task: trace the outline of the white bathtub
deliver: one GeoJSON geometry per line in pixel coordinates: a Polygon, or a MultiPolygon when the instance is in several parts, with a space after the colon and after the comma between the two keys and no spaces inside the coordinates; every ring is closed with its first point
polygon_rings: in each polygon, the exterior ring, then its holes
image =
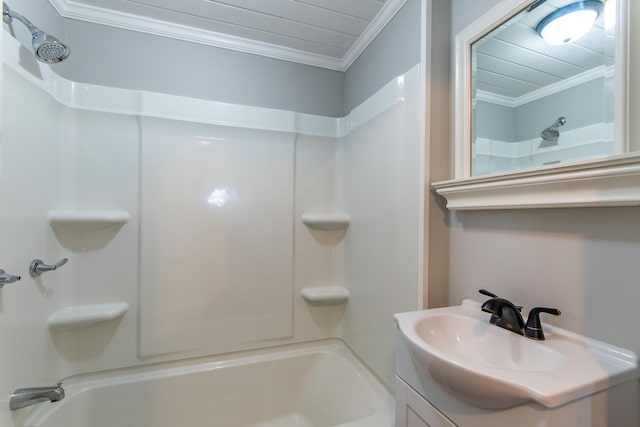
{"type": "Polygon", "coordinates": [[[117,371],[112,373],[71,378],[64,381],[65,399],[56,403],[44,403],[26,419],[24,427],[280,427],[389,427],[393,425],[393,399],[389,393],[338,340],[318,344],[289,346],[269,351],[246,352],[228,356],[117,371]]]}

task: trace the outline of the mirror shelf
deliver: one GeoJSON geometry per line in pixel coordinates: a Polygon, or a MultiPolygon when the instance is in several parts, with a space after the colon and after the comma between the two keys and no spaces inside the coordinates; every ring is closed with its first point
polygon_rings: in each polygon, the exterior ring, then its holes
{"type": "MultiPolygon", "coordinates": [[[[601,20],[595,35],[578,47],[568,46],[568,50],[547,47],[535,34],[535,23],[548,12],[570,3],[574,0],[503,0],[455,37],[454,174],[451,180],[432,183],[432,189],[446,199],[448,209],[500,209],[640,205],[640,141],[630,142],[628,124],[628,65],[629,43],[628,18],[630,6],[627,0],[617,0],[615,26],[607,27],[601,20]],[[536,90],[531,83],[542,74],[553,74],[539,62],[541,56],[556,55],[562,52],[571,56],[571,63],[588,71],[568,73],[562,80],[542,84],[536,90]],[[591,61],[577,62],[576,50],[585,51],[598,45],[603,62],[591,61]],[[605,98],[584,98],[592,95],[593,86],[579,86],[597,80],[605,98]],[[596,104],[603,116],[590,116],[577,110],[582,104],[593,111],[596,104]],[[499,121],[498,108],[508,108],[515,119],[499,121]],[[512,49],[520,55],[525,51],[532,57],[509,56],[501,51],[512,49]],[[512,81],[527,80],[530,89],[517,88],[512,81]],[[504,95],[517,89],[525,91],[523,95],[504,95]],[[548,129],[557,130],[554,140],[549,139],[548,129]],[[483,115],[476,116],[481,100],[483,104],[483,115]],[[556,127],[539,130],[555,120],[556,127]],[[500,131],[495,127],[501,123],[509,126],[500,131]],[[522,76],[506,71],[513,66],[515,73],[525,72],[522,76]],[[523,66],[534,62],[530,69],[523,66]],[[501,82],[498,78],[505,80],[504,90],[501,82]],[[484,107],[488,102],[494,107],[484,107]]],[[[554,62],[563,62],[564,57],[557,57],[554,62]]]]}
{"type": "Polygon", "coordinates": [[[535,168],[513,172],[450,180],[433,183],[432,187],[435,192],[446,199],[446,208],[454,210],[549,208],[612,206],[640,206],[640,153],[632,153],[599,160],[535,168]]]}

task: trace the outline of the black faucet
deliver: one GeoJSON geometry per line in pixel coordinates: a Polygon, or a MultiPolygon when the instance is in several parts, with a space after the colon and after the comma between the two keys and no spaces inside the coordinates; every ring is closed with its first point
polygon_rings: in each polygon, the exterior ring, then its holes
{"type": "Polygon", "coordinates": [[[482,289],[478,292],[491,298],[483,303],[481,309],[485,312],[491,313],[490,323],[527,337],[532,339],[541,340],[545,339],[542,327],[540,323],[539,314],[543,312],[556,315],[562,314],[557,308],[536,307],[530,310],[526,324],[521,314],[522,306],[516,306],[508,300],[499,297],[491,292],[482,289]]]}
{"type": "Polygon", "coordinates": [[[524,332],[524,335],[530,338],[538,340],[544,340],[545,338],[543,330],[540,322],[539,315],[542,312],[552,314],[557,316],[561,314],[560,310],[553,308],[540,307],[536,307],[531,309],[529,313],[524,332]]]}

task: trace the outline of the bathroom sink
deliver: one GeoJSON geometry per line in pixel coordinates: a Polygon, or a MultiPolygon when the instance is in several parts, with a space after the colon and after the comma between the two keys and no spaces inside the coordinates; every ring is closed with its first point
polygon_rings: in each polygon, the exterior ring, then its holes
{"type": "Polygon", "coordinates": [[[498,328],[489,324],[487,316],[480,320],[454,313],[444,313],[425,316],[415,324],[415,330],[419,338],[432,348],[437,349],[447,356],[456,358],[467,363],[494,368],[530,372],[555,370],[563,367],[568,362],[561,353],[529,339],[523,339],[518,335],[498,328]]]}
{"type": "Polygon", "coordinates": [[[555,407],[640,376],[637,357],[633,352],[582,336],[556,327],[544,326],[546,341],[536,341],[490,324],[488,314],[481,311],[479,302],[466,300],[459,306],[396,314],[394,317],[403,340],[411,355],[421,369],[451,394],[463,401],[478,407],[494,409],[508,408],[532,401],[547,407],[555,407]]]}

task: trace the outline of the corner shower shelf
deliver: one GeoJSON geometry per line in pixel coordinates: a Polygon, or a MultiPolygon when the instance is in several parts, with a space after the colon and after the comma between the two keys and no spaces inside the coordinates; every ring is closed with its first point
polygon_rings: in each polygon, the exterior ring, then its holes
{"type": "Polygon", "coordinates": [[[48,317],[47,324],[49,329],[72,329],[89,326],[117,319],[125,315],[129,308],[128,304],[123,302],[115,303],[91,305],[73,306],[67,307],[52,314],[48,317]]]}
{"type": "Polygon", "coordinates": [[[49,211],[49,225],[66,230],[80,232],[96,231],[105,228],[115,226],[121,226],[128,222],[130,217],[128,212],[124,211],[101,211],[67,210],[49,211]]]}
{"type": "Polygon", "coordinates": [[[302,214],[302,222],[311,229],[329,231],[343,229],[349,226],[350,220],[350,216],[347,214],[302,214]]]}
{"type": "Polygon", "coordinates": [[[309,287],[301,289],[301,295],[307,302],[315,304],[332,305],[342,304],[348,301],[349,293],[347,289],[339,286],[331,286],[327,287],[309,287]]]}

